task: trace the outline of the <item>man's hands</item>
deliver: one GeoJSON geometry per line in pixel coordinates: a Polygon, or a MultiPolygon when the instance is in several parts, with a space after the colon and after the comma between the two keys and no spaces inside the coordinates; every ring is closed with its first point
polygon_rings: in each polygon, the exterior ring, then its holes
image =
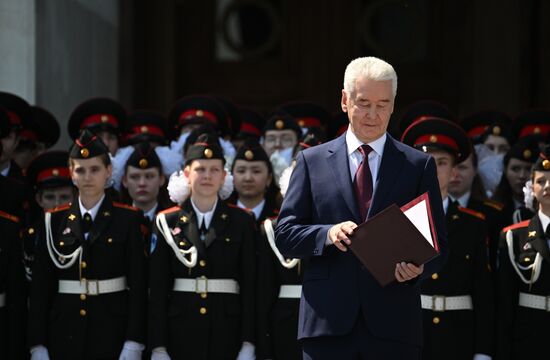
{"type": "Polygon", "coordinates": [[[330,228],[328,233],[328,237],[331,242],[340,250],[345,252],[347,249],[346,244],[348,247],[351,243],[347,235],[352,235],[353,231],[358,225],[351,221],[347,221],[335,225],[330,228]]]}
{"type": "Polygon", "coordinates": [[[402,262],[397,264],[396,263],[395,276],[398,282],[403,282],[408,281],[417,277],[422,274],[424,268],[423,264],[418,267],[415,264],[402,262]]]}

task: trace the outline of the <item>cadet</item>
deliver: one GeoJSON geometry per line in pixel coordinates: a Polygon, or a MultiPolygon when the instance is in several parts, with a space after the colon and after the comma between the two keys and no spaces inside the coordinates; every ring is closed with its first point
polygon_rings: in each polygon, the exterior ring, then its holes
{"type": "Polygon", "coordinates": [[[437,171],[443,206],[446,212],[449,250],[449,259],[440,272],[432,274],[431,279],[425,280],[421,285],[421,303],[424,319],[423,324],[424,336],[423,359],[490,359],[493,351],[493,332],[494,316],[492,284],[486,254],[486,227],[483,214],[460,206],[456,203],[450,203],[448,195],[448,186],[453,170],[454,165],[465,160],[472,149],[468,138],[464,131],[454,123],[443,119],[427,117],[413,123],[404,132],[402,141],[433,156],[437,165],[437,171]]]}
{"type": "Polygon", "coordinates": [[[549,249],[550,231],[550,155],[550,147],[546,147],[537,160],[531,173],[533,204],[536,213],[531,219],[510,226],[502,230],[499,254],[497,317],[497,356],[498,360],[519,359],[538,359],[547,358],[547,344],[550,337],[550,314],[549,310],[550,288],[550,253],[549,249]]]}
{"type": "Polygon", "coordinates": [[[472,141],[474,145],[482,143],[491,151],[496,154],[505,154],[510,148],[514,141],[512,135],[510,127],[512,119],[505,114],[497,111],[487,110],[483,110],[469,115],[462,120],[459,125],[464,129],[472,141]]]}
{"type": "Polygon", "coordinates": [[[124,135],[125,141],[127,145],[134,145],[141,142],[149,142],[153,147],[165,145],[167,140],[166,133],[167,121],[164,115],[150,110],[139,110],[131,113],[127,119],[126,130],[124,135]]]}
{"type": "Polygon", "coordinates": [[[232,180],[225,174],[223,153],[217,141],[212,135],[204,134],[187,151],[184,170],[177,176],[172,177],[168,186],[171,198],[180,205],[160,213],[157,217],[153,237],[158,239],[150,258],[150,317],[149,326],[150,346],[153,350],[153,359],[252,359],[254,354],[255,272],[255,224],[251,214],[223,201],[232,192],[232,180]]]}
{"type": "Polygon", "coordinates": [[[32,359],[48,359],[50,354],[52,359],[131,359],[141,359],[141,353],[144,347],[147,292],[145,253],[143,235],[140,230],[143,218],[140,210],[129,206],[114,202],[104,190],[111,171],[108,149],[98,136],[85,129],[69,153],[71,178],[78,189],[78,197],[73,202],[48,211],[45,215],[45,228],[39,232],[31,287],[29,341],[31,348],[32,359]]]}

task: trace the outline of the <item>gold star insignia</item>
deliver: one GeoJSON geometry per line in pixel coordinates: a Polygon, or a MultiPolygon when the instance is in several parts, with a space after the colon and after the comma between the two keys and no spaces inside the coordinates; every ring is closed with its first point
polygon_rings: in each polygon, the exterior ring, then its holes
{"type": "Polygon", "coordinates": [[[187,223],[188,222],[188,218],[186,216],[182,216],[180,219],[183,223],[187,223]]]}
{"type": "Polygon", "coordinates": [[[72,221],[76,219],[76,216],[74,214],[70,214],[68,218],[72,221]]]}
{"type": "Polygon", "coordinates": [[[529,237],[535,237],[536,235],[536,231],[529,231],[528,236],[529,237]]]}
{"type": "Polygon", "coordinates": [[[102,214],[107,217],[110,216],[110,212],[108,211],[106,211],[102,214]]]}
{"type": "Polygon", "coordinates": [[[459,218],[459,216],[455,214],[455,215],[452,216],[453,221],[454,220],[458,220],[459,218]]]}
{"type": "Polygon", "coordinates": [[[225,220],[227,219],[227,214],[223,213],[221,216],[222,219],[225,220]]]}

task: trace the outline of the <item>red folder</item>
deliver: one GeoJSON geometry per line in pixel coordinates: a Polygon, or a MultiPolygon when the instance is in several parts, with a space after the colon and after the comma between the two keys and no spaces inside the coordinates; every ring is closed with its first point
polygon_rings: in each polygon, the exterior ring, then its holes
{"type": "Polygon", "coordinates": [[[427,262],[439,255],[439,246],[437,240],[437,235],[432,217],[428,193],[427,192],[400,208],[395,203],[357,227],[350,237],[351,243],[350,248],[363,264],[377,280],[381,286],[385,286],[395,280],[395,270],[396,264],[402,262],[413,263],[418,266],[427,262]]]}

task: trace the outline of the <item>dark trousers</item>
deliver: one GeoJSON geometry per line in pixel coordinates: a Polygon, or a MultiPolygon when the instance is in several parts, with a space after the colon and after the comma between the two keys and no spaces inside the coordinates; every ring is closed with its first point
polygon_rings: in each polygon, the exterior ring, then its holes
{"type": "Polygon", "coordinates": [[[359,317],[351,332],[342,336],[325,336],[302,339],[303,357],[304,360],[331,360],[335,359],[344,360],[419,360],[421,355],[421,350],[419,347],[409,344],[381,339],[373,336],[367,329],[363,315],[359,317]]]}

